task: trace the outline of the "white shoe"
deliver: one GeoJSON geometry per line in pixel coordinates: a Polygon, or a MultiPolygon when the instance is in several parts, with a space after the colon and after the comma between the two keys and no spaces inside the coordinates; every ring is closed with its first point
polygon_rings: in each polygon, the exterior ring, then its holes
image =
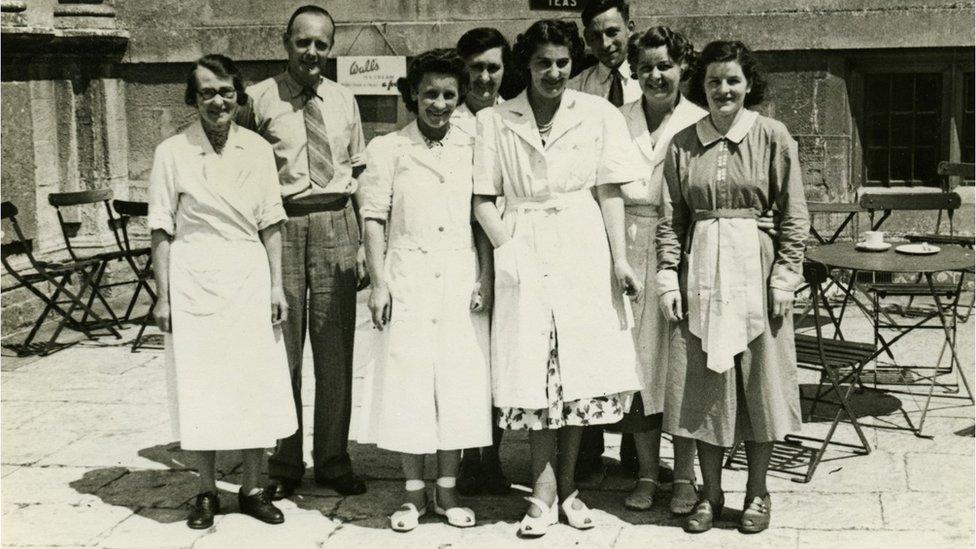
{"type": "Polygon", "coordinates": [[[407,532],[416,528],[419,523],[419,518],[425,515],[427,511],[427,504],[420,510],[412,503],[405,503],[396,511],[390,517],[390,526],[394,531],[403,532],[407,532]]]}
{"type": "Polygon", "coordinates": [[[582,530],[593,528],[595,524],[592,519],[590,509],[580,501],[582,509],[573,509],[573,501],[578,501],[578,490],[567,497],[560,506],[568,522],[572,527],[582,530]]]}
{"type": "Polygon", "coordinates": [[[554,502],[551,508],[538,498],[528,496],[523,499],[537,506],[541,511],[540,517],[531,517],[527,512],[520,523],[518,534],[523,537],[540,537],[546,534],[549,526],[557,524],[558,520],[558,501],[554,502]]]}
{"type": "Polygon", "coordinates": [[[475,514],[472,509],[465,507],[453,507],[445,510],[439,506],[437,496],[437,490],[435,487],[434,494],[434,513],[440,516],[446,517],[449,524],[456,527],[463,528],[474,526],[476,522],[475,514]]]}

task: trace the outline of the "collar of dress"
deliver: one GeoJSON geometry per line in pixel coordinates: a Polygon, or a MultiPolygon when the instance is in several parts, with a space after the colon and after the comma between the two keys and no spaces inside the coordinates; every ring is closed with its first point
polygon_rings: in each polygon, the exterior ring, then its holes
{"type": "Polygon", "coordinates": [[[706,147],[719,140],[726,139],[737,144],[741,143],[760,115],[756,112],[744,108],[742,113],[737,120],[725,135],[719,133],[711,122],[710,117],[706,116],[700,119],[696,124],[696,131],[701,144],[706,147]]]}
{"type": "MultiPolygon", "coordinates": [[[[195,123],[191,124],[186,130],[187,139],[190,144],[199,148],[198,154],[202,155],[209,154],[215,154],[216,152],[208,139],[202,126],[202,121],[198,118],[195,123]]],[[[226,144],[224,146],[225,151],[232,147],[239,149],[244,149],[244,145],[241,139],[239,126],[233,122],[230,127],[226,144]]]]}

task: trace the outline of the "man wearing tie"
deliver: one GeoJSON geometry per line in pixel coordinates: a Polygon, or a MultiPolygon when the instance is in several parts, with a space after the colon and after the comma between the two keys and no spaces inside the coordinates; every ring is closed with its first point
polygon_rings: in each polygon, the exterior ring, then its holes
{"type": "MultiPolygon", "coordinates": [[[[641,99],[642,93],[639,82],[633,77],[626,58],[628,40],[635,26],[629,17],[629,6],[626,0],[592,0],[585,3],[581,15],[584,31],[584,39],[589,49],[600,61],[595,65],[582,71],[567,84],[568,88],[603,97],[617,107],[641,99]]],[[[604,468],[601,456],[604,451],[603,430],[598,425],[584,428],[577,465],[577,478],[582,479],[597,474],[603,475],[604,468]]],[[[625,437],[621,452],[621,461],[626,469],[636,471],[636,454],[634,450],[632,437],[625,437]]]]}
{"type": "Polygon", "coordinates": [[[283,233],[283,282],[289,313],[283,329],[300,427],[291,437],[280,440],[268,466],[268,474],[277,484],[275,499],[291,496],[304,475],[301,388],[302,358],[307,328],[311,341],[315,380],[313,443],[312,455],[315,481],[344,495],[365,493],[365,483],[354,474],[347,449],[351,404],[352,368],[357,286],[364,281],[365,267],[360,242],[358,217],[352,196],[356,189],[355,177],[362,168],[365,143],[358,106],[351,91],[323,77],[323,67],[333,44],[335,25],[330,13],[319,6],[305,5],[294,11],[282,39],[288,55],[287,71],[247,88],[248,104],[238,111],[238,123],[261,134],[273,147],[287,220],[283,233]]]}

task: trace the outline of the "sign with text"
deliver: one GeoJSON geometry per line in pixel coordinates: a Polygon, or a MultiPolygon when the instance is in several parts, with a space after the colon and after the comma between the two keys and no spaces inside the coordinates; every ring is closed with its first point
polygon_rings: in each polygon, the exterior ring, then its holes
{"type": "Polygon", "coordinates": [[[406,58],[402,56],[346,56],[337,58],[337,82],[349,88],[355,95],[398,95],[396,84],[397,79],[406,75],[406,58]]]}
{"type": "Polygon", "coordinates": [[[530,10],[546,10],[569,11],[581,11],[583,6],[583,0],[529,0],[530,10]]]}

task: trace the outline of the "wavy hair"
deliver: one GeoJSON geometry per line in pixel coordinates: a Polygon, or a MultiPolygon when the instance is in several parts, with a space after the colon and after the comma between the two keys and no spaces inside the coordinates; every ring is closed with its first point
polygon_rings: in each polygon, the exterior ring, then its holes
{"type": "Polygon", "coordinates": [[[542,45],[549,44],[567,47],[574,67],[582,58],[585,47],[575,22],[566,20],[545,19],[537,21],[530,26],[525,32],[517,36],[513,49],[513,65],[519,75],[526,84],[530,83],[529,72],[529,63],[532,56],[542,45]]]}
{"type": "Polygon", "coordinates": [[[740,65],[744,75],[751,88],[744,100],[744,106],[749,107],[760,104],[764,100],[767,85],[765,71],[753,52],[744,44],[740,41],[714,41],[705,46],[698,58],[689,82],[688,99],[707,109],[708,105],[704,85],[706,70],[709,64],[734,61],[740,65]]]}
{"type": "Polygon", "coordinates": [[[643,32],[632,34],[627,44],[627,60],[632,72],[632,77],[636,79],[636,72],[641,53],[646,49],[651,49],[664,46],[673,62],[679,65],[686,65],[682,71],[681,80],[687,80],[692,74],[697,55],[691,42],[681,34],[666,26],[654,26],[643,32]]]}
{"type": "Polygon", "coordinates": [[[406,76],[398,79],[396,85],[409,112],[417,114],[418,110],[418,102],[412,98],[413,92],[417,92],[425,74],[441,74],[456,77],[459,92],[458,105],[462,103],[467,90],[467,73],[464,63],[454,48],[437,48],[418,54],[410,63],[406,76]]]}

